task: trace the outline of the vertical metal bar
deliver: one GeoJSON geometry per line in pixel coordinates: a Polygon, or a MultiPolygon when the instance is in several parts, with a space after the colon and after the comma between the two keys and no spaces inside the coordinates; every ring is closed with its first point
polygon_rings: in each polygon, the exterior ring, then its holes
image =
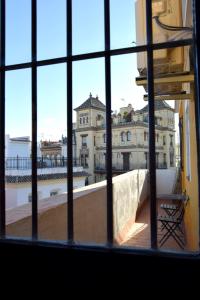
{"type": "MultiPolygon", "coordinates": [[[[199,125],[200,119],[200,18],[199,14],[200,8],[200,1],[194,0],[193,3],[193,14],[194,34],[194,58],[195,64],[194,62],[195,70],[195,110],[196,128],[197,148],[197,161],[198,181],[198,193],[199,213],[199,240],[200,238],[200,123],[199,125]]],[[[200,239],[199,241],[199,246],[200,244],[200,239]]]]}
{"type": "MultiPolygon", "coordinates": [[[[0,165],[1,163],[0,172],[0,238],[4,238],[6,233],[5,232],[5,70],[1,68],[0,75],[0,142],[0,165]]],[[[3,67],[5,66],[5,13],[6,15],[5,6],[5,0],[1,0],[0,3],[0,66],[3,67]]]]}
{"type": "Polygon", "coordinates": [[[32,32],[32,62],[33,64],[31,69],[32,73],[32,146],[31,144],[32,150],[32,239],[37,239],[38,235],[38,208],[37,185],[37,69],[36,65],[37,57],[37,0],[32,0],[32,6],[31,10],[32,20],[32,24],[31,28],[32,32]]]}
{"type": "Polygon", "coordinates": [[[148,103],[149,125],[149,175],[150,193],[150,209],[151,231],[151,246],[153,249],[157,249],[157,216],[156,193],[156,171],[155,148],[155,129],[154,106],[154,83],[153,60],[153,50],[151,47],[153,41],[152,22],[152,0],[146,0],[146,19],[147,41],[147,45],[150,45],[147,50],[147,68],[148,90],[148,103]]]}
{"type": "MultiPolygon", "coordinates": [[[[112,179],[112,138],[111,115],[111,58],[109,53],[106,53],[105,60],[105,76],[106,98],[106,141],[107,145],[106,150],[106,159],[107,181],[107,241],[108,245],[112,245],[113,241],[113,202],[112,179]]],[[[110,0],[104,0],[104,19],[105,41],[105,51],[110,51],[110,0]]]]}
{"type": "Polygon", "coordinates": [[[67,168],[68,176],[67,174],[68,182],[67,180],[68,192],[68,240],[71,244],[72,243],[74,238],[74,231],[73,226],[74,228],[73,211],[73,166],[72,135],[72,113],[73,115],[72,106],[72,52],[72,0],[67,0],[67,55],[69,59],[69,60],[67,64],[67,149],[68,161],[67,168]]]}

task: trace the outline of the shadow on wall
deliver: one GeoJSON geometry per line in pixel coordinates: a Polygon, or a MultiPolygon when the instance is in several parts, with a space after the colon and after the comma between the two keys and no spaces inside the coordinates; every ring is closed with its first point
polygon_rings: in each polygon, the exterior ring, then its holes
{"type": "Polygon", "coordinates": [[[128,233],[130,229],[133,225],[135,223],[136,215],[141,208],[143,204],[148,198],[149,194],[148,181],[148,170],[134,170],[125,174],[118,176],[113,179],[113,200],[114,222],[114,236],[116,243],[121,244],[125,240],[128,233]]]}

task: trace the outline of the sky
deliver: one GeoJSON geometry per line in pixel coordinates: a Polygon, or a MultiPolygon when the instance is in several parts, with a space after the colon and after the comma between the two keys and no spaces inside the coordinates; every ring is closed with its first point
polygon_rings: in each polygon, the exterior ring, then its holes
{"type": "MultiPolygon", "coordinates": [[[[38,140],[45,139],[58,140],[62,134],[66,135],[66,116],[67,112],[66,97],[66,64],[55,65],[38,68],[38,140]]],[[[38,42],[38,60],[66,56],[66,0],[38,0],[38,21],[37,26],[38,42]]],[[[25,69],[16,71],[9,71],[6,75],[6,133],[12,136],[31,136],[31,69],[25,69]]],[[[73,54],[100,51],[104,49],[104,15],[103,0],[73,0],[73,54]]],[[[27,62],[31,60],[31,0],[6,0],[6,65],[27,62]]],[[[134,78],[138,76],[137,65],[137,54],[130,54],[111,57],[112,107],[113,111],[118,111],[121,106],[125,106],[130,103],[137,110],[147,104],[143,100],[144,88],[136,86],[134,78]]],[[[105,81],[104,58],[98,58],[85,61],[73,62],[73,108],[77,107],[89,97],[90,91],[94,97],[98,95],[101,102],[105,103],[105,81]]],[[[136,39],[135,34],[135,21],[134,0],[111,0],[110,16],[111,28],[111,48],[131,47],[136,39]]],[[[75,123],[76,116],[74,111],[72,119],[75,123]]]]}

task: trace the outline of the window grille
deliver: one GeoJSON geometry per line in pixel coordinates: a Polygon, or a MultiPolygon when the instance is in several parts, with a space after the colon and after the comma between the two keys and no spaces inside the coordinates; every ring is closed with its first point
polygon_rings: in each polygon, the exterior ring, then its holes
{"type": "MultiPolygon", "coordinates": [[[[68,176],[68,236],[65,238],[70,246],[74,240],[73,199],[73,165],[72,138],[73,134],[72,115],[72,63],[76,61],[80,61],[93,58],[104,58],[105,62],[106,112],[106,158],[107,180],[107,242],[108,246],[112,246],[113,242],[113,202],[112,179],[112,152],[111,87],[111,56],[142,52],[147,52],[147,63],[148,101],[148,115],[149,121],[148,125],[149,147],[148,155],[149,173],[150,203],[151,243],[151,248],[157,250],[157,223],[156,200],[156,172],[155,135],[154,96],[153,50],[158,50],[183,46],[193,45],[196,56],[197,63],[195,64],[197,81],[198,83],[199,75],[199,66],[198,62],[200,49],[198,28],[200,23],[198,14],[196,9],[198,1],[194,1],[194,21],[196,39],[189,38],[180,40],[173,40],[165,42],[153,44],[152,19],[152,0],[146,0],[146,33],[147,41],[146,45],[137,45],[132,47],[116,49],[111,50],[110,43],[110,0],[104,0],[104,25],[105,49],[103,51],[73,55],[72,50],[72,42],[73,38],[72,33],[72,0],[66,0],[67,32],[67,51],[66,56],[52,59],[48,59],[40,61],[37,58],[37,0],[32,0],[31,13],[31,29],[32,53],[30,62],[10,65],[5,65],[5,22],[5,12],[6,0],[0,0],[0,141],[0,162],[1,162],[0,175],[0,237],[5,239],[5,166],[4,162],[5,156],[5,73],[9,71],[30,68],[32,76],[32,177],[32,238],[37,241],[38,237],[38,207],[37,184],[37,71],[38,67],[62,63],[66,63],[67,73],[67,137],[68,141],[67,154],[69,159],[67,164],[68,176]]],[[[197,88],[196,119],[199,120],[199,86],[197,83],[197,88]]],[[[197,122],[197,148],[199,151],[199,125],[197,122]]]]}

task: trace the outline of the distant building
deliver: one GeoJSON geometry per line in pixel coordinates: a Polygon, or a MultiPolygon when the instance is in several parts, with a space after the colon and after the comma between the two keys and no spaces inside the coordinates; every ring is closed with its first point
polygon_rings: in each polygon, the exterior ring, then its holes
{"type": "MultiPolygon", "coordinates": [[[[6,209],[21,205],[32,201],[31,174],[31,167],[32,163],[31,158],[31,144],[30,137],[23,137],[11,138],[6,134],[6,156],[5,160],[6,164],[6,209]]],[[[66,192],[67,192],[67,155],[66,157],[67,138],[62,137],[62,140],[58,142],[45,141],[41,141],[40,145],[38,145],[38,153],[39,155],[37,159],[38,165],[38,200],[66,192]]],[[[90,175],[80,166],[79,161],[75,159],[73,169],[73,187],[74,189],[82,187],[87,183],[87,177],[90,175]]],[[[73,144],[75,143],[75,138],[73,144]]]]}
{"type": "Polygon", "coordinates": [[[10,135],[7,134],[5,137],[5,156],[8,157],[18,157],[16,156],[25,157],[30,157],[31,149],[31,145],[30,136],[16,137],[11,138],[10,135]]]}
{"type": "MultiPolygon", "coordinates": [[[[130,103],[127,107],[121,107],[119,114],[112,114],[112,145],[113,153],[112,157],[113,175],[120,174],[135,169],[144,169],[148,168],[148,105],[141,109],[135,111],[130,103]]],[[[94,97],[90,94],[89,98],[78,107],[75,110],[77,114],[76,137],[76,141],[77,157],[80,157],[81,164],[92,175],[89,179],[89,183],[97,182],[105,179],[106,175],[106,106],[96,97],[94,97]]],[[[171,168],[175,167],[175,141],[174,118],[174,110],[164,101],[157,101],[155,104],[155,114],[156,168],[171,168]]]]}

